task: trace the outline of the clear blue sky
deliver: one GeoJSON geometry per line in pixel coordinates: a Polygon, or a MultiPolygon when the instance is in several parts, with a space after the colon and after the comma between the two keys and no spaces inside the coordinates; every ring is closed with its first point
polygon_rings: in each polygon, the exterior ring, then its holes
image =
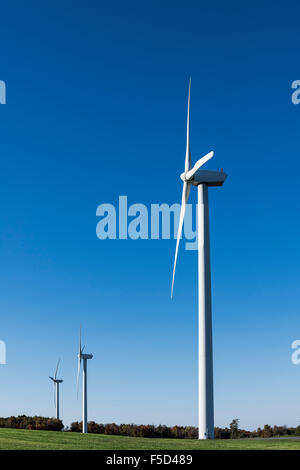
{"type": "Polygon", "coordinates": [[[76,360],[79,324],[83,325],[84,341],[95,358],[89,362],[89,418],[101,422],[125,422],[197,425],[197,252],[180,250],[174,300],[170,301],[170,286],[175,240],[101,241],[96,237],[96,207],[103,202],[116,203],[119,195],[128,195],[128,203],[179,203],[185,148],[186,107],[188,78],[192,75],[191,142],[193,161],[213,149],[216,155],[207,167],[223,166],[229,177],[223,188],[210,191],[215,373],[215,422],[222,427],[238,416],[242,427],[254,428],[265,423],[296,425],[300,423],[300,366],[291,365],[291,341],[300,338],[299,237],[300,107],[291,103],[291,82],[299,78],[299,2],[220,2],[105,2],[90,1],[10,2],[1,6],[1,55],[0,78],[7,83],[7,104],[0,106],[1,171],[0,176],[0,281],[1,337],[7,344],[7,366],[0,366],[0,415],[28,414],[54,415],[52,389],[48,375],[52,373],[59,355],[62,359],[61,414],[66,424],[81,418],[81,402],[76,400],[76,360]]]}

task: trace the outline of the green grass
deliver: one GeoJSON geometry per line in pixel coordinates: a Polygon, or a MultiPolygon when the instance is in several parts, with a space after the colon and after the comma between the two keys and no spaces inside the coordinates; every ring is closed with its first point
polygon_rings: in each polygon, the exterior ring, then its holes
{"type": "Polygon", "coordinates": [[[225,440],[203,441],[184,439],[163,439],[137,438],[118,436],[112,436],[91,434],[85,435],[75,433],[6,429],[0,429],[0,450],[74,450],[139,450],[205,450],[209,449],[236,450],[252,449],[273,450],[281,449],[290,450],[300,450],[300,441],[290,439],[282,440],[225,440]]]}

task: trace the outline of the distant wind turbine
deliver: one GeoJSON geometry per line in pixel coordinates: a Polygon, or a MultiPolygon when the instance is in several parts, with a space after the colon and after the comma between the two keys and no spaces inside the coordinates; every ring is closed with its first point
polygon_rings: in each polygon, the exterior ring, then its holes
{"type": "Polygon", "coordinates": [[[211,292],[209,225],[208,190],[208,186],[222,186],[227,176],[225,172],[219,171],[199,170],[213,155],[212,151],[197,161],[193,168],[191,161],[189,128],[190,108],[190,101],[191,79],[189,85],[187,120],[187,136],[185,162],[184,172],[180,176],[183,182],[183,186],[181,208],[175,254],[171,292],[171,297],[173,297],[174,282],[179,244],[181,236],[186,206],[189,197],[191,186],[197,186],[198,192],[198,217],[197,221],[198,265],[198,283],[199,321],[198,326],[199,330],[198,343],[199,341],[198,362],[198,425],[199,439],[214,439],[214,414],[213,391],[213,354],[212,331],[211,292]]]}
{"type": "Polygon", "coordinates": [[[57,374],[60,361],[60,359],[59,359],[57,364],[54,376],[54,378],[50,376],[48,377],[53,381],[54,387],[54,403],[56,410],[56,418],[59,419],[59,384],[63,382],[63,380],[61,379],[57,379],[57,374]]]}
{"type": "Polygon", "coordinates": [[[81,367],[81,361],[83,361],[83,385],[82,418],[82,433],[86,433],[88,432],[87,427],[87,360],[93,358],[93,354],[83,354],[83,349],[84,351],[85,346],[81,347],[81,329],[80,327],[79,344],[78,361],[77,384],[77,393],[78,395],[79,379],[81,367]]]}

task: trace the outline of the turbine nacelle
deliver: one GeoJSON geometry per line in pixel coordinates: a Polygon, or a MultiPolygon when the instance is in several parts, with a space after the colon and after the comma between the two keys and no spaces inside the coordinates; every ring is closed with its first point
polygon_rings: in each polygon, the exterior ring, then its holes
{"type": "Polygon", "coordinates": [[[55,383],[61,383],[64,381],[61,379],[56,379],[50,376],[48,377],[55,383]]]}
{"type": "MultiPolygon", "coordinates": [[[[81,354],[80,357],[82,359],[91,359],[93,358],[93,354],[81,354]]],[[[79,355],[78,356],[79,358],[79,355]]]]}
{"type": "Polygon", "coordinates": [[[208,186],[222,186],[227,177],[227,174],[222,170],[223,171],[203,170],[198,170],[194,175],[192,180],[190,182],[192,185],[197,186],[200,184],[205,184],[208,186]]]}

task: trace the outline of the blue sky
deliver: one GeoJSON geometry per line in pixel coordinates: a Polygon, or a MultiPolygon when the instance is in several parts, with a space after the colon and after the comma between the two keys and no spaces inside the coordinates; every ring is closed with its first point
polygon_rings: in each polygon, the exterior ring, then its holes
{"type": "MultiPolygon", "coordinates": [[[[58,356],[62,357],[61,415],[66,424],[81,418],[81,402],[76,400],[76,359],[79,324],[83,325],[84,342],[95,357],[89,364],[89,418],[101,422],[128,422],[197,425],[197,252],[180,250],[174,300],[170,301],[170,284],[175,245],[174,240],[99,240],[96,236],[96,207],[103,202],[117,204],[119,195],[128,195],[128,203],[180,203],[181,183],[179,176],[184,167],[186,111],[188,79],[192,75],[191,120],[191,145],[193,161],[213,149],[215,154],[207,168],[223,167],[229,176],[223,188],[210,190],[215,386],[215,425],[224,426],[238,416],[242,427],[253,428],[266,423],[296,425],[300,423],[300,366],[291,365],[291,342],[300,338],[299,237],[300,106],[291,104],[291,83],[299,77],[299,4],[264,2],[173,2],[103,2],[89,1],[13,2],[1,6],[1,55],[0,78],[7,84],[7,105],[0,105],[1,166],[0,179],[0,279],[1,339],[7,343],[7,365],[1,367],[0,415],[27,414],[54,415],[52,389],[48,375],[53,373],[58,356]]],[[[197,199],[193,190],[191,203],[197,199]]]]}

